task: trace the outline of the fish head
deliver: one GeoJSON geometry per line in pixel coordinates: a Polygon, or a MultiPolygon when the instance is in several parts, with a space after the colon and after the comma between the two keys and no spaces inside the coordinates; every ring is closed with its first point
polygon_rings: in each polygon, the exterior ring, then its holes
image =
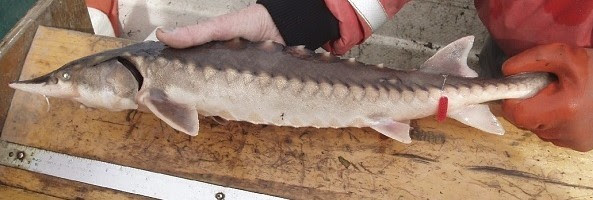
{"type": "Polygon", "coordinates": [[[10,87],[19,90],[51,97],[65,98],[75,96],[74,88],[71,82],[71,74],[70,70],[60,69],[42,76],[28,80],[16,81],[9,84],[10,87]]]}
{"type": "Polygon", "coordinates": [[[86,58],[74,61],[67,64],[56,70],[42,76],[28,80],[16,81],[9,84],[11,88],[31,93],[52,97],[77,101],[88,107],[97,108],[102,108],[114,111],[137,108],[134,98],[139,88],[140,84],[130,70],[118,59],[114,58],[102,60],[96,59],[95,63],[90,59],[86,58]]]}

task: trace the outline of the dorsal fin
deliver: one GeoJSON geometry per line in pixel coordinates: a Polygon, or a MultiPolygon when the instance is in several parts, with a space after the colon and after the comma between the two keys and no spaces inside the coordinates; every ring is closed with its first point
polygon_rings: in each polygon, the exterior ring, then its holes
{"type": "Polygon", "coordinates": [[[423,72],[437,74],[446,74],[465,77],[477,77],[478,75],[475,71],[468,67],[467,62],[468,55],[472,47],[474,40],[474,36],[466,36],[455,41],[440,49],[430,58],[423,64],[419,70],[423,72]]]}

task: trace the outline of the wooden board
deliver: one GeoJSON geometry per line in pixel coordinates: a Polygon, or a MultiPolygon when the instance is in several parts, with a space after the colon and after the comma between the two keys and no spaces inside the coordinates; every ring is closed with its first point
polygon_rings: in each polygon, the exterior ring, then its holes
{"type": "Polygon", "coordinates": [[[0,196],[0,200],[12,200],[16,199],[23,200],[43,199],[50,200],[59,200],[59,198],[54,197],[47,195],[42,194],[29,191],[0,184],[0,194],[3,194],[0,196]]]}
{"type": "MultiPolygon", "coordinates": [[[[491,135],[450,120],[440,124],[431,118],[414,121],[413,143],[408,145],[391,140],[368,128],[326,129],[277,127],[237,122],[217,123],[210,119],[201,117],[199,136],[191,137],[173,130],[153,115],[148,113],[122,112],[113,113],[102,110],[80,109],[77,103],[51,98],[51,108],[48,113],[44,97],[16,91],[1,138],[4,140],[64,153],[212,183],[296,199],[378,199],[412,198],[449,199],[475,198],[498,199],[505,198],[516,199],[539,198],[552,199],[589,198],[593,197],[593,153],[581,153],[557,147],[541,141],[531,133],[517,129],[503,119],[506,136],[491,135]]],[[[50,71],[69,61],[91,53],[128,44],[118,39],[98,37],[86,34],[49,28],[39,28],[25,63],[21,78],[32,78],[50,71]]]]}
{"type": "Polygon", "coordinates": [[[2,129],[11,101],[10,101],[14,91],[8,87],[8,83],[18,78],[20,73],[26,56],[38,26],[41,25],[81,31],[93,33],[93,29],[90,20],[86,5],[84,0],[43,0],[37,2],[27,13],[0,42],[0,130],[2,129]]]}

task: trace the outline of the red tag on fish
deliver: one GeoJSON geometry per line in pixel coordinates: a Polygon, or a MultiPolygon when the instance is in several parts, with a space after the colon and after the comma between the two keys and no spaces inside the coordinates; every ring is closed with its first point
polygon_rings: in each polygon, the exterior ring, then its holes
{"type": "Polygon", "coordinates": [[[448,102],[448,98],[445,96],[441,96],[439,100],[438,107],[436,115],[436,118],[438,122],[441,122],[445,120],[447,116],[448,102]]]}

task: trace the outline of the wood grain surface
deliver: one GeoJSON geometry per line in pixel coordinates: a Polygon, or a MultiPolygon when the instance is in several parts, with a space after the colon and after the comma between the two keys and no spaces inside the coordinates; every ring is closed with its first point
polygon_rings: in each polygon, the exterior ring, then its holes
{"type": "MultiPolygon", "coordinates": [[[[22,69],[23,63],[29,50],[33,38],[39,25],[74,30],[91,33],[94,32],[84,0],[45,0],[37,2],[0,42],[0,130],[2,129],[10,104],[10,100],[13,95],[13,90],[8,87],[8,83],[18,78],[22,69]]],[[[6,4],[2,0],[1,4],[6,4]]]]}
{"type": "Polygon", "coordinates": [[[12,200],[16,199],[23,200],[43,199],[50,200],[59,200],[59,198],[53,197],[51,196],[33,192],[26,190],[12,187],[0,184],[0,196],[0,200],[12,200]]]}
{"type": "MultiPolygon", "coordinates": [[[[232,187],[295,199],[427,199],[526,199],[530,198],[557,199],[593,199],[593,153],[581,153],[553,146],[540,140],[530,132],[517,129],[500,117],[507,132],[504,136],[491,135],[451,120],[439,124],[432,117],[413,121],[412,144],[403,144],[387,138],[368,128],[323,129],[279,127],[237,122],[218,123],[213,119],[200,117],[200,134],[194,138],[176,131],[150,113],[128,112],[109,112],[104,110],[80,109],[78,103],[50,98],[50,111],[44,97],[16,91],[1,137],[8,141],[69,154],[232,187]]],[[[74,59],[93,53],[130,44],[120,39],[99,37],[77,32],[40,27],[24,65],[21,80],[42,75],[74,59]]]]}

